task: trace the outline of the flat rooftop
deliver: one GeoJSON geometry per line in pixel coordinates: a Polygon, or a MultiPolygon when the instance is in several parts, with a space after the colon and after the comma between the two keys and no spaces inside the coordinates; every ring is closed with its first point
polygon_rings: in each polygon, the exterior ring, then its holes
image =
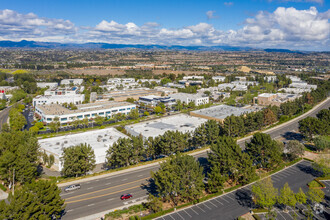
{"type": "Polygon", "coordinates": [[[105,162],[106,151],[107,151],[109,147],[113,145],[120,137],[122,138],[129,137],[121,133],[114,128],[108,128],[104,129],[101,129],[75,134],[44,139],[37,140],[39,143],[42,150],[52,154],[56,157],[60,157],[62,154],[62,148],[66,148],[68,147],[86,143],[90,145],[93,149],[95,154],[96,163],[101,163],[105,162]]]}
{"type": "Polygon", "coordinates": [[[225,105],[217,105],[219,106],[215,106],[204,109],[193,111],[192,112],[192,113],[208,117],[213,118],[220,119],[224,119],[229,116],[233,115],[238,116],[248,113],[253,112],[253,110],[249,109],[241,108],[225,105]]]}
{"type": "Polygon", "coordinates": [[[157,136],[162,135],[167,131],[179,131],[184,133],[193,131],[199,126],[207,121],[206,119],[191,116],[184,114],[178,114],[180,115],[175,115],[161,118],[154,120],[144,122],[125,126],[125,129],[132,135],[137,136],[141,134],[144,138],[153,137],[157,136]]]}
{"type": "Polygon", "coordinates": [[[84,104],[76,105],[78,109],[76,110],[71,110],[66,108],[61,105],[57,104],[45,105],[39,105],[38,107],[44,114],[49,115],[65,115],[70,114],[87,112],[100,110],[118,107],[121,107],[133,105],[134,104],[126,102],[106,101],[101,101],[103,102],[99,102],[84,104]]]}

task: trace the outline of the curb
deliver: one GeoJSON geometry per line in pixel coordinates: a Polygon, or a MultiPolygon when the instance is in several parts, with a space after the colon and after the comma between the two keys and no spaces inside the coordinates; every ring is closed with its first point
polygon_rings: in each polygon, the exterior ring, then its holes
{"type": "Polygon", "coordinates": [[[117,210],[121,210],[125,208],[127,208],[133,205],[143,204],[141,203],[146,202],[148,201],[145,199],[143,200],[141,200],[134,203],[129,204],[113,209],[105,211],[91,215],[75,219],[78,220],[98,220],[102,217],[104,218],[105,215],[109,213],[117,210]]]}

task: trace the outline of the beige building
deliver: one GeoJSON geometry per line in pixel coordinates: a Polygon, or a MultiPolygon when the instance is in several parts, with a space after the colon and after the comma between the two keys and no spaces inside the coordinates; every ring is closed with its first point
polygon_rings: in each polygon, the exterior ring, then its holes
{"type": "Polygon", "coordinates": [[[298,98],[302,97],[302,95],[297,94],[279,93],[273,94],[275,93],[264,93],[259,95],[253,99],[254,104],[256,104],[257,101],[257,104],[265,106],[272,105],[279,106],[283,103],[290,101],[292,101],[298,98]]]}
{"type": "Polygon", "coordinates": [[[144,96],[154,95],[157,96],[161,96],[162,92],[162,91],[155,90],[151,89],[150,90],[144,89],[136,89],[134,90],[125,90],[113,91],[103,95],[104,100],[105,99],[109,99],[112,98],[114,102],[115,101],[126,101],[128,97],[129,98],[132,98],[136,100],[139,100],[139,97],[144,96]]]}

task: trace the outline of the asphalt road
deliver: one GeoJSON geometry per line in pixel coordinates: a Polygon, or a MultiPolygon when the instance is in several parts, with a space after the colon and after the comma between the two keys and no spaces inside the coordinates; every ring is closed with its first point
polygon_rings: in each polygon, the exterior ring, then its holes
{"type": "Polygon", "coordinates": [[[8,119],[10,108],[12,107],[8,107],[6,108],[0,112],[0,129],[2,129],[2,126],[5,122],[6,124],[8,119]]]}
{"type": "MultiPolygon", "coordinates": [[[[183,220],[187,219],[194,220],[206,219],[213,220],[232,220],[248,212],[253,208],[255,208],[252,201],[251,192],[252,185],[249,185],[234,191],[197,204],[176,212],[157,218],[159,220],[183,220]]],[[[275,188],[282,188],[285,183],[288,183],[290,187],[295,193],[298,192],[299,188],[302,188],[304,192],[308,191],[307,183],[313,180],[315,177],[311,167],[311,163],[308,161],[303,161],[295,165],[279,172],[271,176],[275,188]]],[[[278,219],[293,219],[288,213],[284,213],[280,211],[282,209],[277,209],[278,219]]],[[[318,216],[318,219],[326,219],[326,216],[318,216]]],[[[305,219],[303,215],[300,214],[298,219],[305,219]]],[[[326,199],[329,200],[329,193],[325,191],[327,195],[326,199]]]]}
{"type": "MultiPolygon", "coordinates": [[[[60,194],[66,201],[66,213],[63,217],[63,219],[75,219],[106,211],[120,207],[133,202],[145,199],[148,193],[148,187],[146,187],[147,181],[150,177],[150,171],[156,171],[159,167],[158,164],[147,168],[143,168],[134,171],[107,177],[81,182],[81,189],[76,191],[60,194]],[[133,194],[133,198],[126,201],[121,201],[119,196],[126,193],[133,194]]],[[[269,134],[274,138],[291,139],[293,132],[298,130],[298,121],[291,121],[285,125],[265,132],[269,134]]],[[[330,100],[327,101],[304,116],[315,116],[318,111],[324,108],[330,108],[330,100]]],[[[200,160],[207,157],[207,152],[203,152],[201,153],[194,156],[200,160]]],[[[299,184],[300,180],[305,180],[300,178],[291,178],[292,184],[299,184]]],[[[242,140],[237,142],[243,147],[246,140],[242,140]]]]}

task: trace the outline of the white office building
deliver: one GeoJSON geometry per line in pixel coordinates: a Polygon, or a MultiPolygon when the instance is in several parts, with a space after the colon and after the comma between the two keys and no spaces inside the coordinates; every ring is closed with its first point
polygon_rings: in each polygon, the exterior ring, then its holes
{"type": "Polygon", "coordinates": [[[201,94],[195,94],[181,93],[178,93],[170,95],[170,97],[176,100],[181,100],[182,103],[189,104],[190,102],[194,102],[196,106],[197,106],[209,103],[209,97],[201,94]]]}
{"type": "Polygon", "coordinates": [[[212,79],[216,82],[224,82],[226,77],[224,76],[213,76],[212,79]]]}
{"type": "Polygon", "coordinates": [[[168,97],[164,97],[152,95],[148,95],[150,96],[145,96],[139,97],[139,101],[140,105],[142,103],[145,105],[154,106],[152,107],[159,105],[157,104],[162,103],[166,106],[170,107],[175,104],[176,104],[176,100],[174,98],[168,97]]]}
{"type": "Polygon", "coordinates": [[[56,82],[37,82],[37,87],[42,88],[46,88],[48,87],[49,89],[53,89],[58,87],[58,83],[56,82]]]}
{"type": "Polygon", "coordinates": [[[77,110],[71,110],[62,106],[58,104],[46,105],[36,105],[35,112],[44,122],[48,123],[53,122],[55,118],[59,118],[59,122],[62,124],[70,123],[78,119],[79,120],[86,118],[91,120],[98,116],[109,118],[119,113],[124,115],[128,115],[132,109],[136,109],[136,105],[131,103],[125,102],[105,101],[101,101],[103,102],[99,102],[77,105],[77,110]]]}
{"type": "Polygon", "coordinates": [[[95,156],[96,164],[101,164],[106,162],[106,158],[107,150],[120,138],[127,138],[129,137],[121,133],[114,128],[110,128],[93,130],[94,131],[89,131],[82,133],[43,139],[38,140],[41,150],[46,152],[47,155],[54,155],[55,159],[55,164],[54,162],[53,168],[59,171],[63,168],[63,164],[61,163],[60,159],[63,153],[63,148],[65,148],[82,144],[89,144],[94,151],[95,156]]]}
{"type": "Polygon", "coordinates": [[[34,107],[38,105],[44,105],[59,104],[68,103],[68,104],[72,103],[76,105],[83,103],[85,96],[84,94],[68,94],[66,95],[40,95],[33,98],[33,105],[34,107]]]}
{"type": "Polygon", "coordinates": [[[75,85],[80,85],[85,81],[82,79],[65,79],[61,80],[60,84],[63,85],[72,85],[70,84],[75,85]]]}

